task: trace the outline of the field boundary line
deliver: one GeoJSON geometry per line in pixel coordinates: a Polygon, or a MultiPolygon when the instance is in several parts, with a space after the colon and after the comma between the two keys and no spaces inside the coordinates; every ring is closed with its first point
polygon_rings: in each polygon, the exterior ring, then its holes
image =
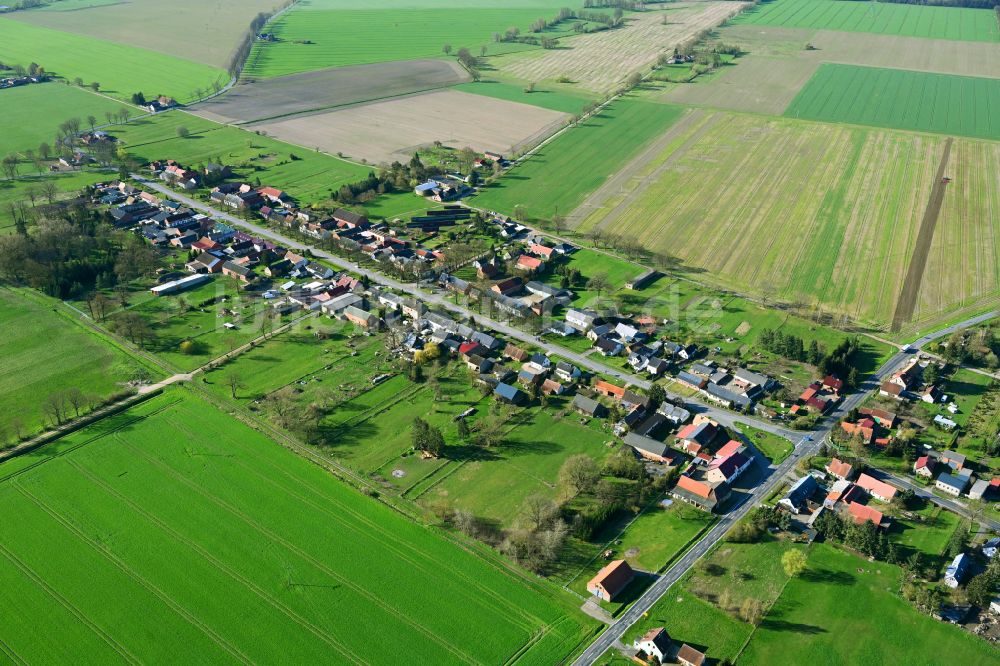
{"type": "MultiPolygon", "coordinates": [[[[524,628],[532,629],[536,624],[545,624],[542,618],[530,613],[511,603],[487,586],[482,585],[459,568],[432,561],[426,553],[404,542],[396,542],[396,536],[361,512],[342,502],[320,495],[320,499],[337,504],[343,512],[352,515],[357,521],[366,525],[387,538],[385,548],[397,554],[401,559],[422,570],[429,571],[428,565],[432,564],[438,568],[445,566],[458,577],[464,579],[472,586],[477,588],[485,595],[493,598],[513,612],[508,615],[503,608],[498,608],[499,612],[506,614],[513,624],[518,624],[516,615],[532,624],[524,628]]],[[[352,531],[364,535],[363,531],[344,519],[342,515],[332,511],[294,489],[278,483],[274,479],[250,467],[237,458],[232,462],[280,492],[311,507],[352,531]]],[[[294,482],[295,478],[290,475],[288,471],[275,465],[268,460],[253,456],[257,461],[294,482]]],[[[311,495],[317,495],[316,490],[307,484],[302,484],[296,487],[306,487],[311,495]]],[[[190,430],[178,423],[173,426],[190,434],[190,430]]]]}
{"type": "MultiPolygon", "coordinates": [[[[46,594],[66,609],[85,626],[98,636],[129,663],[139,664],[142,662],[124,646],[118,643],[112,636],[108,634],[70,601],[45,581],[40,575],[8,549],[0,541],[0,553],[37,586],[43,590],[46,594]]],[[[0,640],[0,645],[7,646],[0,640]]]]}
{"type": "Polygon", "coordinates": [[[28,666],[28,662],[18,655],[16,651],[0,638],[0,652],[13,662],[22,666],[28,666]]]}
{"type": "Polygon", "coordinates": [[[50,507],[20,484],[14,481],[13,485],[16,490],[78,539],[102,555],[116,568],[160,600],[179,616],[195,627],[199,629],[222,649],[249,666],[253,662],[236,647],[231,645],[179,603],[131,568],[108,548],[92,539],[69,520],[50,507]]]}
{"type": "Polygon", "coordinates": [[[280,544],[359,595],[365,598],[395,618],[466,663],[478,663],[475,659],[443,638],[430,631],[358,584],[343,576],[310,554],[267,527],[262,525],[239,509],[193,482],[168,464],[155,458],[131,443],[126,443],[127,448],[161,469],[176,480],[224,511],[234,516],[255,531],[280,544]]]}
{"type": "Polygon", "coordinates": [[[364,663],[352,656],[348,649],[327,632],[316,626],[234,569],[214,556],[207,550],[188,537],[183,535],[158,517],[113,488],[91,470],[74,461],[68,461],[71,466],[76,469],[111,496],[115,497],[141,515],[158,528],[200,555],[217,569],[240,583],[304,628],[312,633],[339,652],[348,660],[358,664],[364,663]]]}
{"type": "Polygon", "coordinates": [[[945,175],[949,160],[954,139],[947,137],[927,206],[919,228],[917,237],[893,316],[890,330],[895,333],[900,331],[903,324],[911,320],[916,307],[937,224],[946,194],[946,186],[945,175]]]}

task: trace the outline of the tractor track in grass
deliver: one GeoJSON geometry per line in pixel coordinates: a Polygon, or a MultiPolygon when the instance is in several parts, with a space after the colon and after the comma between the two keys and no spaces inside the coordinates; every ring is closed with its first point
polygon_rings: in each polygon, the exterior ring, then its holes
{"type": "Polygon", "coordinates": [[[918,233],[916,242],[896,305],[891,326],[891,332],[899,332],[904,324],[911,320],[915,311],[922,281],[929,256],[934,234],[943,204],[946,188],[945,175],[954,139],[950,136],[946,141],[928,203],[918,233]]]}

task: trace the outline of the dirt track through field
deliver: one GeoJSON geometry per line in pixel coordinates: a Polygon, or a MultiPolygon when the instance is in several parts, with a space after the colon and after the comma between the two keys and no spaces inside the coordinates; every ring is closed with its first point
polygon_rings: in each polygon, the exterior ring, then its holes
{"type": "Polygon", "coordinates": [[[667,146],[705,116],[707,112],[698,109],[689,111],[670,128],[656,139],[642,152],[593,192],[573,211],[567,217],[567,225],[573,229],[599,209],[616,194],[624,192],[630,180],[637,176],[649,164],[665,150],[667,146]]]}
{"type": "Polygon", "coordinates": [[[950,136],[946,141],[928,204],[921,222],[916,242],[896,305],[891,326],[892,333],[900,331],[903,324],[909,322],[914,314],[937,223],[942,207],[947,186],[944,180],[952,146],[953,140],[950,136]]]}

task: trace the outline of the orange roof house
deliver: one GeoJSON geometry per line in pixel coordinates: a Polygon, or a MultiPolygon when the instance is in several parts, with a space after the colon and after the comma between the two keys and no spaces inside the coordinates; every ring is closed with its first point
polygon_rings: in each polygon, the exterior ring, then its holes
{"type": "Polygon", "coordinates": [[[898,492],[896,488],[884,482],[878,480],[866,474],[861,474],[856,483],[860,487],[867,491],[871,496],[884,502],[888,502],[892,500],[898,492]]]}
{"type": "Polygon", "coordinates": [[[635,577],[635,573],[625,560],[616,560],[603,567],[587,584],[587,590],[593,595],[605,601],[611,601],[626,588],[635,577]]]}

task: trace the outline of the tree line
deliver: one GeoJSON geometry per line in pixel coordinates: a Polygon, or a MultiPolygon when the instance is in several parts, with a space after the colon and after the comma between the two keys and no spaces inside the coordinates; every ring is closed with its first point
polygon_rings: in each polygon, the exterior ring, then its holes
{"type": "Polygon", "coordinates": [[[251,21],[247,30],[231,56],[227,69],[231,76],[235,78],[239,77],[251,52],[257,36],[274,14],[285,10],[298,0],[288,0],[273,12],[260,12],[251,21]]]}
{"type": "Polygon", "coordinates": [[[860,341],[855,337],[847,338],[840,343],[828,354],[814,338],[807,347],[802,338],[796,335],[772,329],[763,329],[757,341],[766,351],[791,360],[808,363],[817,367],[822,375],[833,375],[844,379],[849,388],[857,386],[859,381],[859,374],[852,358],[860,349],[860,341]]]}

